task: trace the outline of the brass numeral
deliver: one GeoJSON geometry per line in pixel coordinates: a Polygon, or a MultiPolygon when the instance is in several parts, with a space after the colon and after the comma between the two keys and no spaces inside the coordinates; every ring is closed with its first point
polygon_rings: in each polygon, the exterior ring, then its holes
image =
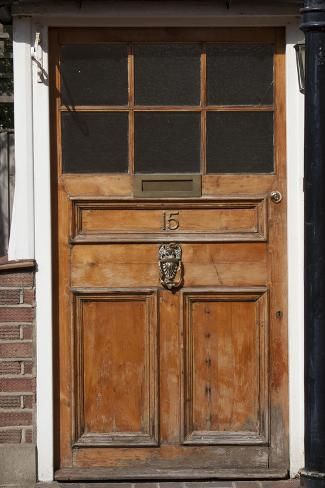
{"type": "Polygon", "coordinates": [[[163,215],[163,230],[168,231],[174,231],[178,229],[180,224],[179,225],[179,221],[177,217],[179,216],[179,212],[165,212],[164,210],[163,215]]]}

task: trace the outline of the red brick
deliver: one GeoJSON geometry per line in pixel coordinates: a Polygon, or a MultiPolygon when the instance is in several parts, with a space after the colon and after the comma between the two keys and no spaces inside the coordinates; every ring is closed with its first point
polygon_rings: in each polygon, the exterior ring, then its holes
{"type": "Polygon", "coordinates": [[[31,326],[23,326],[23,339],[27,340],[31,340],[33,337],[33,327],[31,326]]]}
{"type": "Polygon", "coordinates": [[[0,374],[4,375],[17,374],[21,374],[21,363],[18,361],[3,361],[5,362],[0,362],[0,374]]]}
{"type": "Polygon", "coordinates": [[[26,361],[28,362],[24,362],[24,374],[32,374],[33,370],[33,363],[30,361],[26,361]]]}
{"type": "Polygon", "coordinates": [[[35,392],[35,379],[33,378],[0,378],[0,391],[5,392],[35,392]]]}
{"type": "Polygon", "coordinates": [[[21,302],[21,290],[11,289],[4,289],[0,290],[0,304],[8,304],[6,305],[13,304],[20,304],[21,302]]]}
{"type": "Polygon", "coordinates": [[[14,343],[0,343],[0,357],[5,358],[31,358],[32,356],[32,343],[21,343],[16,342],[14,343]]]}
{"type": "Polygon", "coordinates": [[[24,395],[23,400],[24,408],[27,408],[32,409],[33,407],[34,400],[33,395],[24,395]]]}
{"type": "Polygon", "coordinates": [[[31,425],[32,423],[32,412],[8,412],[0,411],[0,426],[4,427],[7,426],[12,426],[31,425]]]}
{"type": "Polygon", "coordinates": [[[0,310],[0,321],[7,322],[30,322],[33,320],[34,316],[34,309],[31,307],[22,307],[16,306],[18,307],[1,307],[0,310]]]}
{"type": "Polygon", "coordinates": [[[4,272],[0,272],[0,287],[30,287],[34,285],[34,277],[33,273],[21,272],[13,272],[8,271],[4,272]]]}
{"type": "Polygon", "coordinates": [[[0,443],[20,443],[21,441],[21,431],[19,430],[3,430],[5,431],[0,431],[0,443]]]}
{"type": "Polygon", "coordinates": [[[0,408],[20,408],[21,406],[21,400],[20,396],[0,396],[0,408]]]}
{"type": "Polygon", "coordinates": [[[25,289],[23,292],[23,303],[28,304],[29,304],[33,305],[35,300],[35,290],[33,289],[25,289]]]}
{"type": "Polygon", "coordinates": [[[26,429],[25,432],[25,442],[28,443],[32,443],[33,441],[33,431],[29,429],[26,429]]]}
{"type": "Polygon", "coordinates": [[[4,326],[0,326],[0,340],[15,340],[20,339],[20,327],[18,326],[13,326],[8,325],[4,326]]]}

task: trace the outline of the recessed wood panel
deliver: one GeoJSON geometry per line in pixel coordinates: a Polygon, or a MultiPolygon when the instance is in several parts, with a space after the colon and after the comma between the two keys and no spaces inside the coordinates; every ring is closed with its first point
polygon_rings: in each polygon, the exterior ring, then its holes
{"type": "Polygon", "coordinates": [[[94,292],[79,293],[75,294],[75,336],[76,346],[75,369],[76,391],[76,445],[109,445],[113,446],[130,445],[156,445],[158,441],[157,436],[157,343],[157,320],[156,297],[154,292],[120,293],[94,292]]]}
{"type": "Polygon", "coordinates": [[[266,213],[266,198],[238,199],[205,200],[187,202],[173,201],[166,202],[120,201],[112,202],[100,200],[73,200],[74,216],[74,242],[119,241],[129,241],[164,240],[168,237],[194,241],[265,241],[267,236],[266,213]]]}
{"type": "Polygon", "coordinates": [[[184,444],[258,444],[267,442],[268,395],[267,380],[267,343],[268,329],[267,294],[266,289],[223,289],[212,291],[183,292],[184,332],[184,444]]]}

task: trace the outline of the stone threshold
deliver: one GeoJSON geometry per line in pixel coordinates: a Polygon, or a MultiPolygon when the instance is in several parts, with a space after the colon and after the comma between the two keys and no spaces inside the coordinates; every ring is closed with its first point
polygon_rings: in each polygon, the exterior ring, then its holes
{"type": "Polygon", "coordinates": [[[66,482],[36,483],[36,488],[297,488],[301,485],[299,479],[291,479],[278,481],[271,480],[265,481],[248,481],[250,480],[242,481],[172,481],[154,482],[150,481],[146,482],[127,482],[123,481],[119,482],[96,482],[86,483],[66,482]]]}

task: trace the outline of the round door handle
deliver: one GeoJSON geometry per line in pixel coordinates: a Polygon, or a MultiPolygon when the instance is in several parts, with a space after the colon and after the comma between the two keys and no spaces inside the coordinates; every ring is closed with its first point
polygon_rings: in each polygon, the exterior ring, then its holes
{"type": "Polygon", "coordinates": [[[274,203],[280,203],[282,199],[282,194],[278,191],[272,191],[270,195],[271,201],[274,203]]]}

